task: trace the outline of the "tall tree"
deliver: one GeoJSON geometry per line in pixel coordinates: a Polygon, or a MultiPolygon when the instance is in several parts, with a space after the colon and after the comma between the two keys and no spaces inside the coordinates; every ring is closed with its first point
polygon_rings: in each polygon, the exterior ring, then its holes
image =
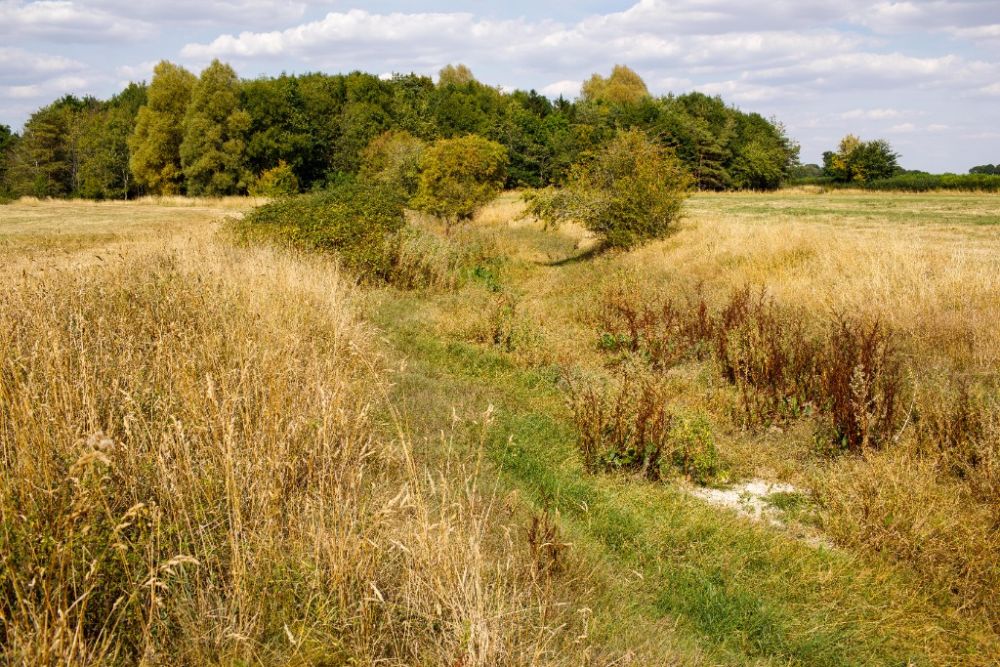
{"type": "Polygon", "coordinates": [[[0,124],[0,201],[8,197],[12,197],[14,193],[13,185],[10,180],[10,166],[15,145],[18,139],[17,135],[11,131],[10,127],[6,125],[0,124]]]}
{"type": "Polygon", "coordinates": [[[152,192],[162,194],[176,194],[182,191],[183,181],[180,148],[184,135],[184,119],[196,80],[195,76],[185,69],[166,61],[162,61],[154,68],[154,75],[148,90],[148,103],[138,111],[135,129],[128,142],[131,153],[130,165],[137,182],[152,192]]]}
{"type": "Polygon", "coordinates": [[[604,77],[596,73],[582,85],[581,96],[586,101],[602,101],[617,104],[635,104],[649,96],[648,88],[643,80],[635,71],[624,65],[615,65],[609,77],[604,77]]]}
{"type": "Polygon", "coordinates": [[[215,60],[203,71],[194,88],[183,124],[184,134],[179,150],[188,194],[214,196],[235,194],[246,191],[250,176],[246,166],[246,136],[251,124],[250,115],[240,107],[240,84],[236,73],[229,65],[215,60]]]}
{"type": "Polygon", "coordinates": [[[840,182],[869,183],[874,180],[891,177],[899,171],[898,155],[886,140],[863,141],[855,135],[847,135],[841,140],[837,152],[827,152],[823,153],[824,163],[824,174],[840,182]]]}
{"type": "Polygon", "coordinates": [[[67,96],[37,111],[27,121],[13,157],[11,177],[16,193],[42,197],[72,196],[77,185],[81,158],[79,147],[82,132],[81,113],[97,101],[90,99],[85,101],[72,96],[67,96]]]}
{"type": "Polygon", "coordinates": [[[145,85],[132,83],[127,88],[107,102],[99,112],[91,116],[81,139],[81,150],[83,157],[80,169],[78,192],[81,196],[98,199],[109,198],[127,199],[135,189],[130,166],[129,138],[134,131],[138,112],[147,99],[145,85]]]}

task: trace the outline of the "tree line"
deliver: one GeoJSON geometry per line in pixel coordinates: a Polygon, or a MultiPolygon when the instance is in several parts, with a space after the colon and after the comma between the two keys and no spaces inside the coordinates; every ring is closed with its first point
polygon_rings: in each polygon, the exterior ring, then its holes
{"type": "Polygon", "coordinates": [[[387,132],[403,132],[423,142],[475,134],[500,144],[507,151],[507,187],[540,187],[565,183],[572,166],[624,129],[639,129],[665,148],[673,149],[700,190],[776,189],[797,161],[798,149],[779,122],[729,106],[719,97],[696,93],[653,97],[640,77],[627,67],[617,65],[608,77],[595,74],[583,86],[578,100],[550,99],[534,91],[504,91],[478,82],[466,66],[447,66],[437,79],[411,74],[383,78],[360,72],[345,74],[312,73],[242,80],[228,64],[214,60],[199,76],[166,60],[157,65],[149,85],[133,83],[109,100],[65,96],[33,113],[19,135],[0,125],[0,193],[9,196],[127,198],[144,194],[233,195],[265,188],[271,180],[300,191],[320,189],[358,172],[365,148],[387,132]]]}

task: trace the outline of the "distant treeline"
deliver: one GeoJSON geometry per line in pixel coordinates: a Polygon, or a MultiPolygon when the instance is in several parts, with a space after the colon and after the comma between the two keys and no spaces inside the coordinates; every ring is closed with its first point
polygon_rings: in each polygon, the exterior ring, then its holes
{"type": "Polygon", "coordinates": [[[159,63],[150,84],[132,84],[109,100],[65,96],[34,112],[19,135],[0,125],[0,196],[123,198],[144,194],[226,195],[247,193],[262,176],[275,168],[290,169],[299,190],[320,189],[358,171],[362,152],[371,141],[389,130],[405,131],[424,141],[474,134],[499,142],[509,153],[508,187],[537,187],[564,182],[571,168],[622,129],[639,128],[660,143],[674,149],[702,190],[776,189],[797,162],[798,148],[786,135],[781,123],[728,106],[720,98],[698,93],[653,97],[635,72],[618,65],[609,77],[595,76],[585,83],[579,100],[550,99],[533,91],[503,91],[478,82],[465,66],[445,67],[437,81],[413,74],[383,78],[366,73],[285,75],[241,81],[229,65],[215,61],[198,76],[168,62],[159,63]]]}
{"type": "Polygon", "coordinates": [[[905,172],[886,178],[877,179],[866,183],[844,183],[827,176],[805,176],[790,179],[789,185],[817,185],[836,188],[861,188],[880,191],[923,192],[938,190],[1000,192],[1000,175],[975,173],[967,174],[933,174],[922,172],[905,172]]]}

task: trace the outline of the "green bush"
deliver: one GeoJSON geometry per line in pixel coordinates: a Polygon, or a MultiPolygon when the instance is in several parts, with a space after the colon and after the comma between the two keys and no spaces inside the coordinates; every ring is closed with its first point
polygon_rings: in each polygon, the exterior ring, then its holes
{"type": "Polygon", "coordinates": [[[346,182],[322,192],[278,200],[259,207],[230,225],[238,241],[247,242],[273,242],[295,248],[333,252],[340,258],[344,265],[365,280],[391,280],[400,242],[399,235],[405,224],[403,201],[396,191],[361,182],[346,182]]]}
{"type": "Polygon", "coordinates": [[[361,177],[391,188],[399,189],[408,199],[416,193],[419,181],[420,163],[425,146],[424,142],[404,130],[390,130],[373,139],[362,153],[361,177]]]}
{"type": "Polygon", "coordinates": [[[277,197],[285,197],[297,194],[300,189],[298,180],[292,168],[283,159],[278,165],[261,173],[250,186],[249,193],[254,196],[277,197]]]}
{"type": "Polygon", "coordinates": [[[507,151],[502,145],[475,135],[468,135],[460,138],[438,140],[425,150],[420,162],[421,170],[417,192],[413,202],[415,208],[445,220],[449,226],[463,220],[471,219],[475,212],[501,192],[506,176],[508,162],[507,151]]]}
{"type": "Polygon", "coordinates": [[[607,247],[631,248],[666,236],[680,217],[682,205],[692,184],[691,176],[673,152],[652,141],[640,130],[627,130],[620,132],[598,152],[587,157],[573,168],[567,187],[563,190],[549,190],[532,193],[525,196],[530,212],[549,224],[556,225],[567,219],[576,219],[598,236],[607,247]]]}

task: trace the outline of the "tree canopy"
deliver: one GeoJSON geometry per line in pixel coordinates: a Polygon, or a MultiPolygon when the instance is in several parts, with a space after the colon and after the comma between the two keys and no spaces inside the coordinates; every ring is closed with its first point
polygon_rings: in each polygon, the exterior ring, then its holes
{"type": "Polygon", "coordinates": [[[837,152],[824,152],[824,174],[838,182],[863,184],[890,177],[899,172],[898,155],[887,141],[882,139],[864,141],[854,135],[847,135],[841,140],[837,152]]]}
{"type": "Polygon", "coordinates": [[[437,80],[412,73],[385,78],[361,72],[338,74],[313,73],[240,80],[230,66],[214,61],[198,76],[167,61],[157,64],[150,84],[134,84],[110,100],[66,96],[35,112],[18,135],[0,145],[0,192],[21,195],[119,198],[141,194],[239,194],[277,177],[283,188],[294,182],[305,192],[343,181],[383,160],[381,171],[394,159],[403,189],[412,192],[416,182],[412,167],[416,142],[427,145],[439,140],[476,135],[502,146],[507,160],[505,187],[542,187],[567,183],[573,165],[624,130],[639,129],[662,147],[671,148],[702,190],[775,188],[797,162],[797,149],[779,122],[729,106],[720,98],[697,93],[653,97],[636,72],[622,65],[587,81],[578,100],[552,99],[531,90],[504,91],[479,82],[464,64],[443,67],[437,80]],[[404,148],[402,136],[414,139],[404,148]]]}

